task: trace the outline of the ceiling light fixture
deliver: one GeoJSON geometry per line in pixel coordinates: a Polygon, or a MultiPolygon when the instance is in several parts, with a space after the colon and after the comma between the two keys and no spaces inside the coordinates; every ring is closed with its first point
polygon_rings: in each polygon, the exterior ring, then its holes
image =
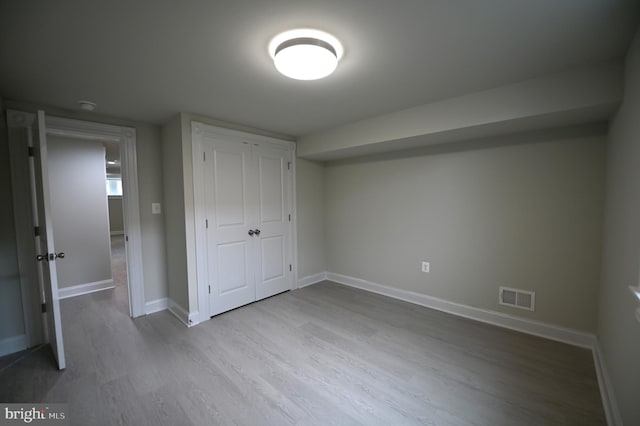
{"type": "Polygon", "coordinates": [[[300,80],[314,80],[326,77],[335,71],[337,65],[343,54],[342,44],[334,36],[321,31],[309,29],[298,29],[281,33],[272,40],[269,45],[269,51],[274,61],[275,66],[278,71],[287,77],[300,80]]]}

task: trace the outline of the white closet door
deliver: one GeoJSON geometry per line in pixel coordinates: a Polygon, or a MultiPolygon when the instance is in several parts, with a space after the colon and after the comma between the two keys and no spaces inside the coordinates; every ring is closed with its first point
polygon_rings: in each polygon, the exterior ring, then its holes
{"type": "Polygon", "coordinates": [[[256,276],[256,301],[290,289],[290,257],[289,253],[290,231],[289,220],[290,216],[288,156],[288,152],[281,149],[274,148],[264,144],[253,146],[253,151],[257,173],[257,220],[256,227],[261,232],[255,237],[257,241],[256,276]]]}
{"type": "Polygon", "coordinates": [[[247,233],[255,219],[255,196],[251,149],[249,144],[216,140],[206,148],[207,162],[211,165],[205,168],[208,220],[207,236],[208,246],[208,267],[211,290],[210,297],[211,315],[215,315],[254,301],[256,292],[255,284],[254,245],[254,238],[247,233]]]}

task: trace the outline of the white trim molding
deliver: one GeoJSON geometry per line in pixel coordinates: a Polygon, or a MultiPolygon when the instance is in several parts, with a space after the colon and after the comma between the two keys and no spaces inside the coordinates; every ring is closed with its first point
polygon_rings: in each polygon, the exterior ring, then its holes
{"type": "Polygon", "coordinates": [[[162,311],[168,309],[169,305],[169,298],[161,298],[155,300],[149,301],[145,303],[145,312],[147,315],[162,311]]]}
{"type": "Polygon", "coordinates": [[[27,349],[27,334],[20,335],[11,337],[0,340],[0,357],[27,349]]]}
{"type": "Polygon", "coordinates": [[[596,340],[593,347],[593,354],[595,369],[600,390],[601,397],[608,426],[622,426],[622,421],[621,416],[615,396],[612,383],[600,345],[597,339],[596,340]]]}
{"type": "Polygon", "coordinates": [[[88,283],[67,287],[58,288],[58,293],[59,299],[63,299],[82,295],[105,290],[111,289],[115,288],[113,279],[104,280],[88,283]]]}
{"type": "Polygon", "coordinates": [[[35,120],[35,114],[20,111],[6,110],[8,128],[20,128],[25,133],[25,137],[14,137],[13,132],[8,133],[8,142],[10,159],[11,179],[16,245],[16,250],[19,272],[19,280],[21,292],[24,323],[27,345],[29,347],[42,343],[45,339],[41,314],[41,297],[43,292],[38,277],[38,269],[34,255],[37,253],[36,244],[33,231],[34,221],[31,170],[28,148],[32,142],[32,127],[35,120]]]}
{"type": "Polygon", "coordinates": [[[327,280],[327,272],[318,273],[303,277],[297,280],[297,288],[301,288],[315,284],[327,280]]]}
{"type": "Polygon", "coordinates": [[[121,127],[123,144],[121,146],[121,166],[123,190],[123,209],[124,229],[126,237],[127,270],[129,294],[130,315],[135,318],[144,314],[145,306],[143,265],[142,254],[142,244],[141,217],[139,207],[139,188],[137,163],[136,130],[132,128],[121,127]]]}
{"type": "Polygon", "coordinates": [[[518,317],[498,312],[474,307],[410,291],[395,288],[344,275],[329,272],[325,275],[327,280],[405,301],[459,316],[486,323],[577,346],[590,349],[594,347],[595,335],[571,329],[533,320],[518,317]]]}
{"type": "MultiPolygon", "coordinates": [[[[33,231],[33,212],[32,207],[30,169],[28,150],[29,142],[28,138],[14,138],[10,135],[8,140],[10,159],[11,181],[17,256],[19,272],[19,280],[21,291],[24,323],[28,347],[41,343],[44,339],[41,317],[41,295],[34,255],[36,249],[33,231]]],[[[16,127],[31,126],[35,119],[35,115],[17,111],[7,110],[7,121],[10,127],[16,127]]],[[[30,128],[24,130],[29,132],[30,128]]]]}
{"type": "Polygon", "coordinates": [[[187,312],[184,308],[171,299],[168,299],[168,310],[175,316],[185,325],[188,327],[196,326],[199,322],[199,314],[197,311],[191,313],[187,312]]]}

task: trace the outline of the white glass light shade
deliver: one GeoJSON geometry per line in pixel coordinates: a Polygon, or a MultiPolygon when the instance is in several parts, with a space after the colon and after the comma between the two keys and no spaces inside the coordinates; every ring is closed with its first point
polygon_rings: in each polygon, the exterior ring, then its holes
{"type": "Polygon", "coordinates": [[[323,78],[333,73],[337,66],[337,58],[334,52],[323,45],[313,44],[308,44],[304,41],[299,44],[294,44],[286,46],[276,52],[274,60],[275,65],[279,72],[290,78],[301,80],[314,80],[323,78]]]}
{"type": "Polygon", "coordinates": [[[334,72],[342,53],[342,48],[339,42],[332,36],[326,33],[315,30],[294,30],[281,34],[272,40],[269,49],[273,58],[276,69],[284,75],[291,78],[301,80],[314,80],[323,78],[334,72]]]}

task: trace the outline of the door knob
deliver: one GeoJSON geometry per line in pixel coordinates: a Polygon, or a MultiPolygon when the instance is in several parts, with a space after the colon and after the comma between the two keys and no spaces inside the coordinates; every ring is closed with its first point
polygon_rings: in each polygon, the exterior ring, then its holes
{"type": "Polygon", "coordinates": [[[49,257],[48,258],[48,254],[44,254],[46,255],[37,255],[36,257],[37,261],[41,261],[43,260],[48,261],[49,257]]]}
{"type": "Polygon", "coordinates": [[[63,259],[65,258],[65,254],[64,252],[60,252],[54,255],[56,256],[54,257],[63,259]]]}
{"type": "Polygon", "coordinates": [[[254,235],[254,231],[253,230],[249,230],[248,233],[249,236],[253,236],[254,235]]]}
{"type": "Polygon", "coordinates": [[[254,231],[255,235],[260,235],[261,231],[259,229],[255,229],[254,231]]]}

